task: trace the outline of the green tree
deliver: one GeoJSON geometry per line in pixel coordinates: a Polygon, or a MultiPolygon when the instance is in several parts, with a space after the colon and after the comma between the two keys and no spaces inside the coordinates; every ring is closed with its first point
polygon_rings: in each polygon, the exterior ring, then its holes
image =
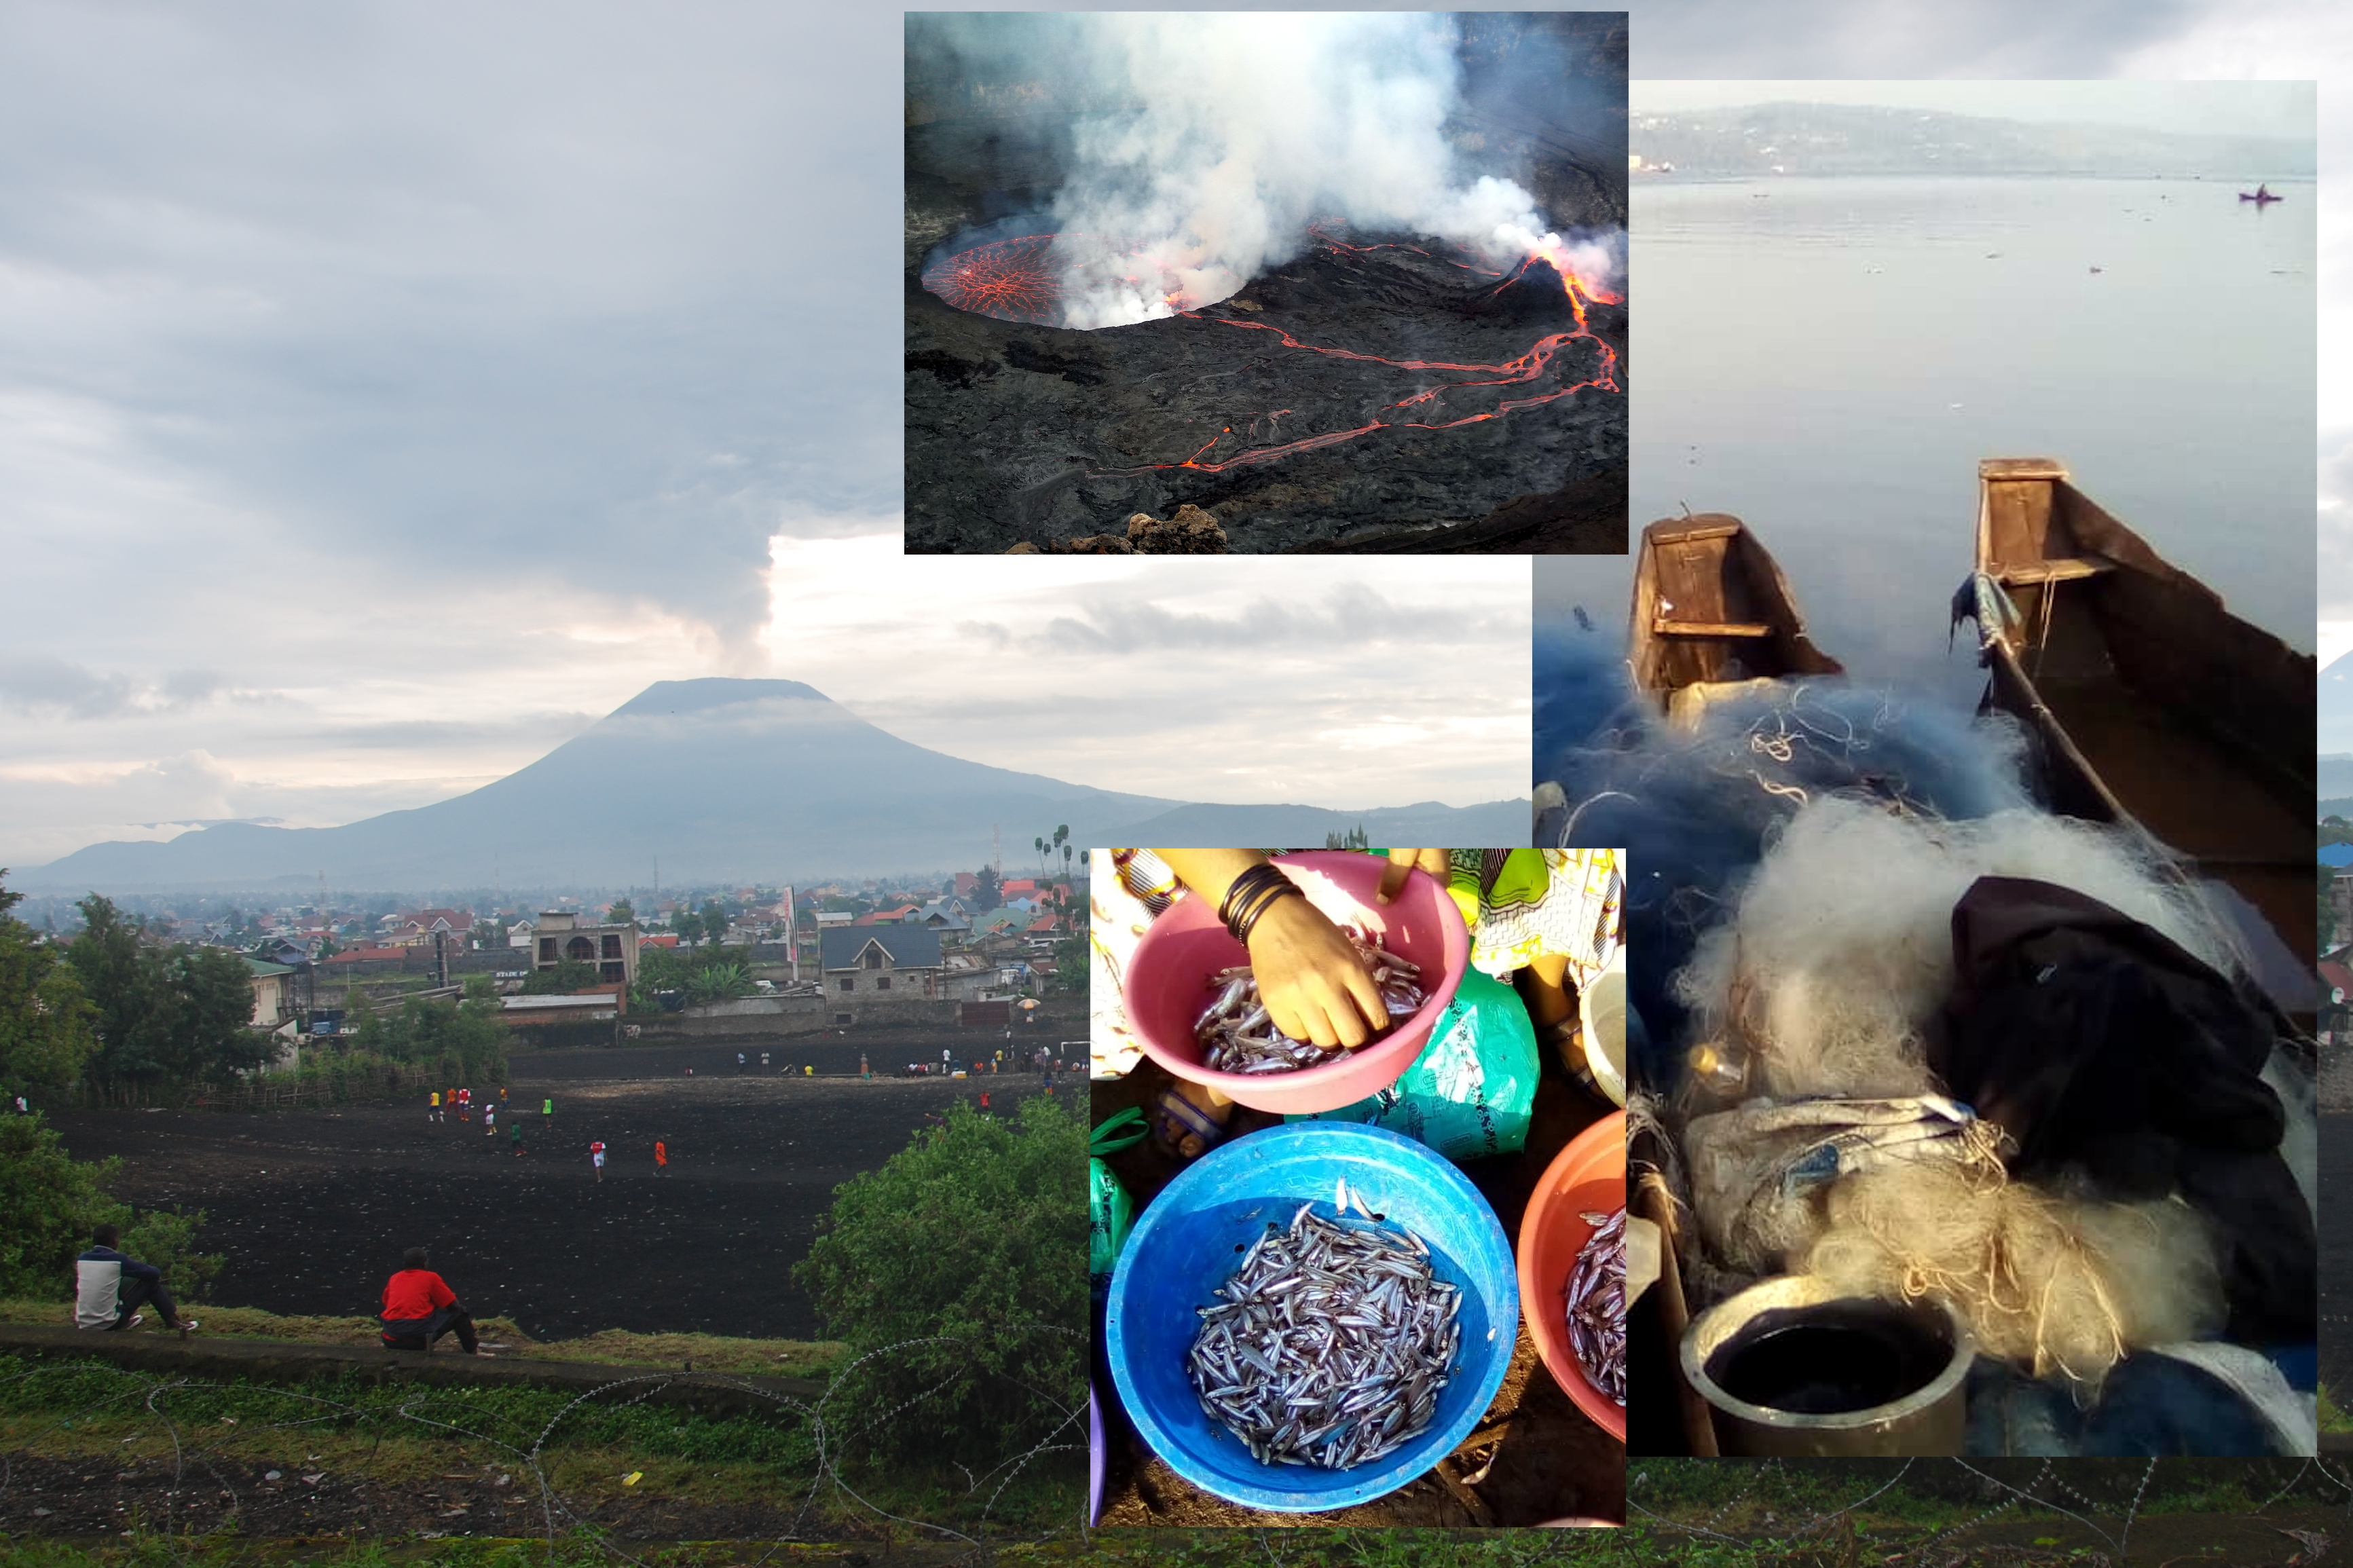
{"type": "Polygon", "coordinates": [[[37,942],[32,929],[7,913],[22,898],[0,884],[0,1093],[11,1097],[38,1089],[61,1089],[70,1086],[100,1046],[93,1028],[96,1013],[58,946],[37,942]]]}
{"type": "Polygon", "coordinates": [[[732,962],[701,966],[683,986],[686,998],[691,1004],[700,1005],[753,995],[756,989],[748,966],[732,962]]]}
{"type": "Polygon", "coordinates": [[[90,1072],[103,1079],[169,1090],[184,1089],[256,1068],[267,1059],[272,1048],[267,1037],[249,1027],[253,1004],[249,969],[241,956],[224,949],[146,943],[142,922],[126,920],[111,901],[94,894],[79,903],[86,927],[66,954],[95,1011],[100,1049],[90,1060],[90,1072]]]}
{"type": "Polygon", "coordinates": [[[195,1251],[195,1234],[206,1216],[159,1209],[138,1215],[104,1191],[119,1172],[119,1161],[87,1163],[71,1160],[57,1132],[37,1114],[0,1118],[0,1209],[9,1219],[0,1229],[0,1295],[55,1300],[70,1291],[73,1260],[88,1245],[97,1225],[111,1222],[123,1227],[122,1250],[162,1269],[167,1287],[184,1299],[201,1299],[223,1260],[195,1251]]]}
{"type": "Polygon", "coordinates": [[[631,901],[625,898],[615,902],[608,911],[607,923],[620,924],[629,923],[635,920],[635,912],[631,901]]]}
{"type": "Polygon", "coordinates": [[[723,942],[731,922],[729,914],[720,901],[714,899],[706,902],[702,912],[702,930],[706,941],[714,943],[723,942]]]}
{"type": "Polygon", "coordinates": [[[1055,943],[1052,953],[1056,967],[1052,988],[1058,994],[1087,994],[1090,987],[1091,958],[1088,932],[1082,929],[1063,937],[1055,943]]]}
{"type": "Polygon", "coordinates": [[[1002,906],[1002,887],[1000,875],[993,865],[984,865],[978,873],[974,896],[976,915],[1002,906]]]}
{"type": "Polygon", "coordinates": [[[586,961],[565,958],[552,968],[536,970],[522,982],[521,989],[523,994],[568,994],[601,984],[601,973],[596,964],[586,961]]]}
{"type": "Polygon", "coordinates": [[[670,921],[671,929],[684,946],[694,946],[702,932],[702,918],[691,910],[682,908],[673,913],[670,921]]]}
{"type": "Polygon", "coordinates": [[[953,1107],[944,1128],[927,1129],[881,1167],[837,1188],[835,1204],[795,1278],[857,1363],[836,1383],[825,1414],[843,1448],[881,1458],[991,1463],[1045,1440],[1072,1441],[1067,1423],[1083,1401],[1087,1287],[1080,1258],[1087,1220],[1075,1198],[1086,1162],[1084,1126],[1052,1099],[1030,1098],[1015,1119],[984,1118],[966,1104],[953,1107]]]}

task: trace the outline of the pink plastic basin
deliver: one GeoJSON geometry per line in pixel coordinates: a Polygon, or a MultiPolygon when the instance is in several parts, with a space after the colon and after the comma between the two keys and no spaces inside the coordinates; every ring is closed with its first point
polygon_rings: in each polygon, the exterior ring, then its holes
{"type": "Polygon", "coordinates": [[[1388,1088],[1413,1062],[1454,994],[1469,960],[1470,936],[1452,898],[1437,880],[1419,871],[1410,873],[1391,904],[1376,903],[1386,858],[1361,853],[1329,851],[1286,857],[1274,862],[1316,908],[1336,922],[1381,935],[1385,945],[1419,966],[1428,987],[1423,1005],[1385,1037],[1331,1063],[1293,1072],[1253,1075],[1215,1072],[1203,1066],[1194,1026],[1214,997],[1210,978],[1219,971],[1250,962],[1246,950],[1232,939],[1208,900],[1187,893],[1155,921],[1132,955],[1124,993],[1127,1016],[1148,1055],[1181,1079],[1208,1086],[1244,1106],[1281,1114],[1305,1114],[1339,1109],[1388,1088]]]}

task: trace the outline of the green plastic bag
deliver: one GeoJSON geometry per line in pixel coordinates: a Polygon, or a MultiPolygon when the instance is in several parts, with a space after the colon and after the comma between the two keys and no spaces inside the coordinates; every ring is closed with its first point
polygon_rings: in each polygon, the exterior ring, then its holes
{"type": "Polygon", "coordinates": [[[1287,1117],[1285,1121],[1324,1120],[1375,1125],[1410,1137],[1458,1163],[1523,1151],[1541,1065],[1532,1023],[1514,987],[1474,969],[1467,972],[1423,1050],[1392,1085],[1369,1098],[1328,1112],[1287,1117]]]}
{"type": "Polygon", "coordinates": [[[1106,1296],[1118,1257],[1134,1222],[1134,1208],[1132,1198],[1101,1156],[1129,1148],[1147,1135],[1142,1110],[1130,1107],[1094,1129],[1090,1141],[1090,1269],[1092,1289],[1097,1300],[1106,1296]]]}

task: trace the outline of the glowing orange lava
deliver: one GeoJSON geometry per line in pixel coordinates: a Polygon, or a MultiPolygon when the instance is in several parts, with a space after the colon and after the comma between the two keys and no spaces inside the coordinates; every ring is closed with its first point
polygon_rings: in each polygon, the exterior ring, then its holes
{"type": "Polygon", "coordinates": [[[925,269],[921,278],[923,288],[957,310],[1039,325],[1060,326],[1062,321],[1061,259],[1055,255],[1055,235],[1033,235],[979,245],[943,258],[925,269]]]}
{"type": "MultiPolygon", "coordinates": [[[[1384,406],[1374,419],[1361,426],[1264,446],[1243,446],[1230,456],[1210,461],[1208,455],[1235,433],[1229,424],[1187,459],[1102,472],[1108,477],[1179,468],[1215,473],[1276,461],[1299,453],[1340,444],[1382,429],[1444,430],[1493,419],[1587,390],[1618,392],[1616,351],[1589,329],[1586,317],[1588,302],[1622,303],[1622,296],[1609,294],[1578,277],[1562,259],[1541,252],[1526,257],[1493,290],[1516,282],[1537,259],[1546,259],[1561,278],[1576,320],[1575,330],[1545,335],[1525,353],[1495,365],[1395,359],[1303,342],[1280,328],[1265,323],[1217,317],[1199,318],[1239,329],[1272,332],[1284,347],[1345,360],[1392,366],[1402,370],[1460,373],[1466,378],[1424,389],[1384,406]],[[1601,355],[1596,373],[1587,379],[1524,396],[1504,398],[1490,408],[1454,418],[1432,418],[1448,394],[1467,388],[1533,384],[1543,375],[1555,354],[1578,340],[1591,342],[1601,355]],[[1424,417],[1388,417],[1411,413],[1424,417]]],[[[1397,247],[1429,257],[1430,252],[1404,245],[1359,247],[1342,243],[1318,228],[1310,230],[1327,248],[1349,253],[1397,247]]],[[[1265,419],[1270,436],[1287,409],[1252,418],[1244,428],[1244,443],[1256,436],[1260,420],[1265,419]]],[[[1455,260],[1449,264],[1488,276],[1499,276],[1494,270],[1455,260]]]]}

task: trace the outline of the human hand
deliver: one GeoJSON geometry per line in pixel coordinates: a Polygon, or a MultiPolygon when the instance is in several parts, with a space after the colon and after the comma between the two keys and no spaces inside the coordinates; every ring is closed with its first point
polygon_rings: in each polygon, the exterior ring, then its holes
{"type": "Polygon", "coordinates": [[[1266,907],[1250,930],[1248,949],[1260,995],[1276,1029],[1293,1039],[1309,1040],[1324,1048],[1357,1047],[1390,1021],[1379,990],[1347,935],[1303,897],[1286,896],[1266,907]]]}
{"type": "Polygon", "coordinates": [[[1403,887],[1411,869],[1419,869],[1435,878],[1442,888],[1448,884],[1451,868],[1449,850],[1441,848],[1392,848],[1388,851],[1389,863],[1384,869],[1377,893],[1377,902],[1388,904],[1403,887]]]}

